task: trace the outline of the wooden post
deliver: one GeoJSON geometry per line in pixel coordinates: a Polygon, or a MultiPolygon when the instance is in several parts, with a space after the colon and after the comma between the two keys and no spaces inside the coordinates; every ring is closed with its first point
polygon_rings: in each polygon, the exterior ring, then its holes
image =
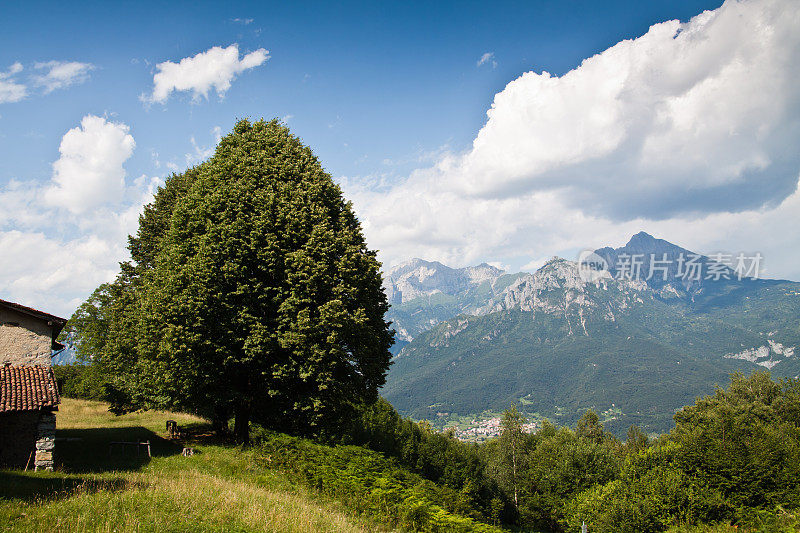
{"type": "Polygon", "coordinates": [[[151,455],[150,440],[146,441],[147,447],[148,457],[152,457],[151,455]]]}

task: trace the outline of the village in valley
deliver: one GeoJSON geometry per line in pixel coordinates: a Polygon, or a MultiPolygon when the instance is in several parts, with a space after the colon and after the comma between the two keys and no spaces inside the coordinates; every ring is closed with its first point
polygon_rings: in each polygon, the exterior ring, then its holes
{"type": "MultiPolygon", "coordinates": [[[[447,421],[443,423],[440,422],[445,433],[450,433],[459,440],[463,442],[469,442],[480,443],[492,438],[500,435],[502,431],[501,421],[502,413],[485,412],[481,415],[477,415],[460,417],[441,412],[436,414],[447,421]]],[[[531,419],[526,422],[522,427],[523,431],[530,434],[536,432],[540,425],[540,421],[531,419]]]]}
{"type": "MultiPolygon", "coordinates": [[[[481,413],[462,416],[445,412],[436,412],[438,420],[432,425],[445,433],[449,433],[462,442],[480,443],[498,436],[502,433],[502,419],[503,413],[490,411],[485,411],[481,413]]],[[[528,434],[532,434],[539,430],[545,417],[537,413],[523,413],[525,420],[522,426],[523,431],[528,434]]],[[[614,420],[622,416],[622,410],[613,403],[608,409],[599,412],[600,418],[604,424],[614,420]]],[[[563,414],[562,409],[557,409],[556,418],[563,414]]],[[[526,403],[526,398],[521,398],[521,404],[526,403]]]]}

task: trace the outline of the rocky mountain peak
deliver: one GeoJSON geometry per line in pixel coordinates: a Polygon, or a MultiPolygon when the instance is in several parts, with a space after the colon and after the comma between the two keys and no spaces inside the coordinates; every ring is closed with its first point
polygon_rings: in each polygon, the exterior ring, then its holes
{"type": "Polygon", "coordinates": [[[653,244],[658,241],[667,242],[660,239],[656,239],[651,235],[644,231],[640,231],[632,236],[629,240],[626,246],[628,247],[635,246],[653,244]]]}
{"type": "Polygon", "coordinates": [[[694,258],[700,263],[706,264],[712,261],[703,256],[642,231],[632,236],[625,246],[617,248],[606,247],[595,250],[595,254],[603,258],[607,263],[609,271],[613,276],[618,277],[621,269],[626,269],[624,277],[633,278],[646,281],[649,286],[659,289],[667,285],[681,287],[690,294],[698,291],[703,283],[703,279],[684,279],[686,272],[682,267],[689,259],[694,258]]]}
{"type": "Polygon", "coordinates": [[[503,274],[503,270],[486,263],[471,267],[461,268],[452,268],[436,261],[427,261],[416,258],[391,268],[387,274],[385,280],[387,295],[391,304],[405,303],[420,297],[429,296],[439,293],[450,295],[455,295],[468,290],[472,287],[487,281],[492,282],[503,274]]]}
{"type": "Polygon", "coordinates": [[[492,281],[505,273],[505,271],[487,263],[480,263],[482,264],[472,267],[468,267],[464,269],[465,274],[469,277],[472,283],[480,283],[484,281],[492,281]]]}
{"type": "Polygon", "coordinates": [[[534,281],[534,285],[541,289],[565,288],[578,289],[582,288],[585,283],[580,277],[576,263],[559,257],[553,257],[535,272],[530,278],[534,281]]]}
{"type": "Polygon", "coordinates": [[[605,247],[595,250],[595,253],[604,257],[609,254],[617,256],[621,254],[644,254],[648,257],[650,253],[659,256],[666,253],[669,256],[683,253],[688,255],[693,253],[693,252],[675,245],[663,239],[657,238],[643,231],[641,231],[631,237],[625,246],[617,248],[605,247]]]}
{"type": "Polygon", "coordinates": [[[450,270],[452,269],[437,261],[429,261],[418,258],[414,258],[391,267],[387,273],[387,277],[394,279],[401,277],[410,272],[420,271],[431,272],[445,269],[450,270]]]}

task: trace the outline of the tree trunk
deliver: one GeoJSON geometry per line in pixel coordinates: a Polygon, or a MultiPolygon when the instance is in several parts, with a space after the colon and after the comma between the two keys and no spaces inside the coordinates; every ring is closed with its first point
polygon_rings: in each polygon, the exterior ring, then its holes
{"type": "Polygon", "coordinates": [[[518,500],[517,479],[516,456],[516,443],[512,441],[512,464],[514,492],[514,497],[515,509],[519,510],[518,500]]]}
{"type": "Polygon", "coordinates": [[[239,404],[235,409],[234,438],[235,437],[237,443],[245,445],[249,445],[250,442],[249,437],[249,420],[250,414],[249,407],[244,404],[239,404]]]}
{"type": "Polygon", "coordinates": [[[224,408],[215,408],[212,423],[212,428],[215,434],[220,438],[225,437],[228,433],[228,423],[230,416],[230,412],[224,408]]]}

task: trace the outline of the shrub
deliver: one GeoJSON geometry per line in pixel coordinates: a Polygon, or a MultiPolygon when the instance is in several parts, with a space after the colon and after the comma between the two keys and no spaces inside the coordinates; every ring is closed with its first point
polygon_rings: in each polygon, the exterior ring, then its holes
{"type": "Polygon", "coordinates": [[[259,438],[259,454],[265,464],[286,471],[299,477],[315,489],[339,500],[358,513],[378,520],[392,527],[399,527],[417,531],[498,531],[495,527],[478,522],[472,518],[458,515],[455,509],[458,501],[458,491],[438,485],[400,467],[397,462],[377,452],[353,445],[326,446],[305,439],[265,431],[259,438]]]}

